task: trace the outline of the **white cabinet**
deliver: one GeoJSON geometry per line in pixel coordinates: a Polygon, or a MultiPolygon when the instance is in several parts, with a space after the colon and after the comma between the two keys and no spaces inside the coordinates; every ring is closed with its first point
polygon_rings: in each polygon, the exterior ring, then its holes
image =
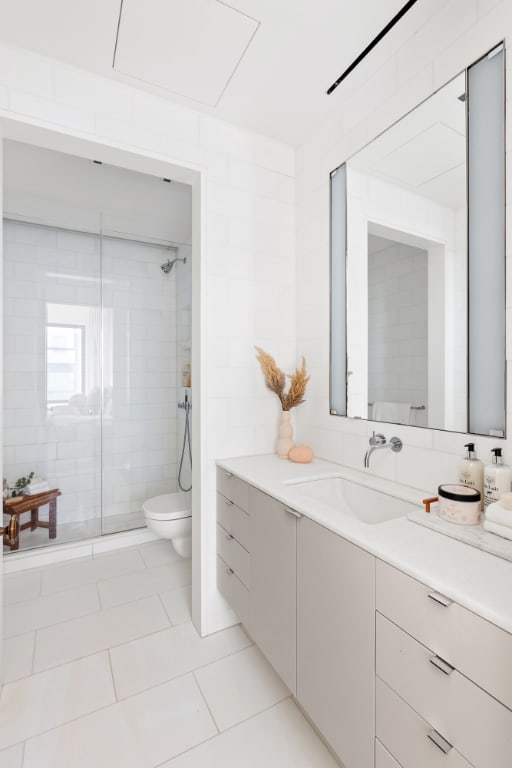
{"type": "Polygon", "coordinates": [[[292,511],[271,497],[251,487],[249,500],[250,514],[249,532],[251,559],[251,579],[249,595],[249,631],[253,639],[279,674],[292,693],[296,693],[296,537],[297,519],[292,511]]]}
{"type": "Polygon", "coordinates": [[[373,768],[374,762],[375,559],[371,555],[303,516],[297,526],[297,699],[346,768],[373,768]]]}
{"type": "Polygon", "coordinates": [[[512,759],[512,635],[391,566],[236,477],[219,469],[217,488],[218,558],[217,581],[219,589],[345,768],[511,768],[512,759]]]}
{"type": "MultiPolygon", "coordinates": [[[[419,716],[409,705],[377,676],[376,683],[376,733],[378,740],[376,744],[376,754],[379,755],[379,745],[384,745],[388,756],[392,754],[400,768],[474,768],[460,754],[456,749],[445,745],[446,753],[432,739],[439,740],[439,735],[432,725],[419,716]]],[[[380,768],[380,763],[377,759],[376,768],[380,768]]],[[[391,761],[391,766],[396,765],[391,761]]]]}
{"type": "Polygon", "coordinates": [[[381,561],[377,561],[377,610],[433,651],[512,710],[512,635],[452,601],[446,599],[424,584],[381,561]]]}
{"type": "Polygon", "coordinates": [[[225,470],[217,468],[217,587],[233,609],[242,623],[247,627],[249,618],[249,594],[248,589],[250,581],[249,528],[249,486],[225,470]]]}
{"type": "Polygon", "coordinates": [[[377,675],[376,736],[404,768],[417,768],[441,765],[472,766],[476,768],[510,768],[512,751],[512,710],[507,706],[512,692],[505,682],[510,678],[510,656],[512,636],[394,568],[378,561],[377,566],[376,671],[377,675]],[[486,645],[481,642],[484,637],[490,642],[486,645]]]}

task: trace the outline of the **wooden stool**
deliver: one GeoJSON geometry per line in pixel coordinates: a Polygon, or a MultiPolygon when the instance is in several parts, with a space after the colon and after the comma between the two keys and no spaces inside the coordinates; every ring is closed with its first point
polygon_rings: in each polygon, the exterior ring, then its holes
{"type": "MultiPolygon", "coordinates": [[[[3,504],[3,514],[11,517],[14,515],[18,517],[25,512],[31,512],[31,520],[19,525],[19,531],[27,529],[33,531],[37,528],[49,528],[49,539],[56,539],[57,523],[57,497],[61,495],[60,489],[53,489],[51,490],[37,494],[4,499],[3,504]],[[39,520],[39,508],[46,505],[49,504],[49,522],[39,520]]],[[[3,543],[9,545],[11,551],[19,549],[19,536],[13,544],[4,528],[3,543]]]]}

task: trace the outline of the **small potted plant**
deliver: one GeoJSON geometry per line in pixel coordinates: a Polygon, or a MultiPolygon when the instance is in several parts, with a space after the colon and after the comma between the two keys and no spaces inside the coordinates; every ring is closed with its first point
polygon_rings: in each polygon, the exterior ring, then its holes
{"type": "Polygon", "coordinates": [[[18,478],[10,490],[11,490],[10,497],[18,497],[27,495],[28,487],[35,473],[31,471],[28,476],[18,478]]]}

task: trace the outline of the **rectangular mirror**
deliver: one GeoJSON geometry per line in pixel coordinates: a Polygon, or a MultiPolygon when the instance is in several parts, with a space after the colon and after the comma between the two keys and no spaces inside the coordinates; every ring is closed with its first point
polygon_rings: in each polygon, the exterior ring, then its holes
{"type": "Polygon", "coordinates": [[[346,205],[346,248],[340,247],[340,238],[331,238],[331,412],[357,418],[462,432],[505,436],[504,149],[503,46],[499,47],[432,95],[344,164],[345,188],[340,190],[339,169],[331,174],[331,234],[341,207],[346,205]],[[339,316],[342,305],[346,320],[346,397],[335,382],[340,380],[340,355],[345,339],[333,317],[339,316]],[[343,296],[339,275],[340,263],[345,267],[346,290],[343,296]],[[491,134],[485,126],[492,122],[491,134]]]}

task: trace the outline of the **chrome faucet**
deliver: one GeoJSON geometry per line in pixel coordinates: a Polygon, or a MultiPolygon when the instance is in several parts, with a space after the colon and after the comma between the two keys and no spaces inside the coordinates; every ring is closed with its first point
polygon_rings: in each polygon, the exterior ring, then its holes
{"type": "Polygon", "coordinates": [[[388,444],[385,437],[383,434],[374,432],[369,441],[370,446],[365,453],[364,458],[364,467],[369,469],[370,463],[370,458],[373,452],[380,449],[389,448],[394,452],[400,452],[403,444],[400,438],[393,436],[388,444]]]}

